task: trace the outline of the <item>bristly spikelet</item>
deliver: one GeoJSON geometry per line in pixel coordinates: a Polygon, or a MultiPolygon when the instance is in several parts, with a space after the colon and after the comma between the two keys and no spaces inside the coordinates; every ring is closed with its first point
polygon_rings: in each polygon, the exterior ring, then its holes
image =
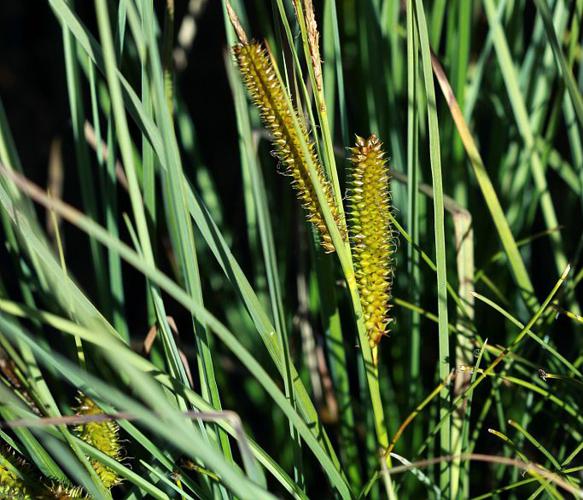
{"type": "Polygon", "coordinates": [[[242,77],[254,104],[258,107],[265,127],[272,133],[276,156],[284,166],[285,173],[292,177],[292,186],[296,190],[298,198],[307,212],[307,220],[314,224],[320,234],[322,247],[329,253],[336,251],[329,233],[312,183],[309,176],[308,161],[303,153],[300,139],[294,126],[294,115],[300,125],[302,135],[308,147],[309,156],[315,168],[326,199],[343,239],[346,239],[346,231],[332,193],[332,188],[315,153],[314,145],[310,139],[304,119],[289,103],[283,84],[274,67],[269,53],[260,43],[253,41],[247,44],[237,44],[233,49],[242,77]]]}
{"type": "Polygon", "coordinates": [[[48,484],[44,483],[26,460],[13,449],[6,445],[0,445],[0,500],[7,499],[32,500],[89,500],[90,498],[81,486],[66,486],[54,481],[48,484]]]}
{"type": "Polygon", "coordinates": [[[46,492],[42,495],[38,497],[42,500],[75,500],[88,499],[92,498],[87,495],[82,487],[66,487],[61,485],[55,484],[48,487],[46,492]]]}
{"type": "Polygon", "coordinates": [[[25,464],[16,458],[13,452],[2,445],[0,449],[0,499],[9,499],[15,498],[28,500],[34,498],[33,494],[25,479],[19,475],[15,466],[18,461],[21,467],[25,464]]]}
{"type": "Polygon", "coordinates": [[[350,243],[354,261],[357,282],[369,337],[369,342],[376,361],[376,349],[382,337],[388,333],[388,326],[392,320],[389,316],[392,278],[394,243],[389,215],[391,210],[389,184],[389,173],[381,141],[373,134],[367,139],[356,136],[356,147],[351,149],[351,157],[352,167],[350,175],[348,194],[350,243]]]}
{"type": "MultiPolygon", "coordinates": [[[[81,439],[115,460],[120,460],[121,456],[121,449],[119,437],[119,427],[117,423],[113,421],[106,421],[102,422],[91,422],[79,425],[75,427],[75,432],[81,439]]],[[[92,460],[91,462],[94,469],[106,488],[111,488],[119,484],[122,481],[115,471],[104,465],[99,460],[92,460]]],[[[84,395],[79,398],[79,405],[77,411],[77,415],[97,415],[103,413],[93,400],[84,395]]]]}

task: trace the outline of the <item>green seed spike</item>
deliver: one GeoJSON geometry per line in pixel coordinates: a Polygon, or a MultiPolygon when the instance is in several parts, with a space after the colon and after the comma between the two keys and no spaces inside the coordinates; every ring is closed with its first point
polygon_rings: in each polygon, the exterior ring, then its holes
{"type": "Polygon", "coordinates": [[[373,350],[373,355],[376,365],[378,344],[383,336],[388,334],[390,324],[392,320],[389,316],[395,245],[389,216],[391,208],[389,185],[389,172],[381,141],[373,134],[367,140],[356,135],[356,146],[351,149],[351,168],[347,198],[350,240],[358,288],[363,309],[370,345],[373,350]]]}
{"type": "MultiPolygon", "coordinates": [[[[84,441],[114,459],[119,461],[121,457],[121,447],[119,437],[119,425],[113,421],[105,421],[103,422],[91,422],[76,426],[75,431],[78,436],[84,441]]],[[[121,479],[114,470],[104,465],[99,460],[92,460],[91,462],[94,469],[106,488],[110,489],[120,483],[121,479]]],[[[93,400],[86,396],[82,396],[79,400],[79,405],[77,411],[77,415],[97,415],[103,413],[93,400]]]]}
{"type": "Polygon", "coordinates": [[[316,170],[317,176],[334,219],[343,238],[346,239],[346,230],[333,196],[331,186],[316,155],[313,143],[310,139],[303,116],[292,107],[289,99],[269,53],[259,42],[253,41],[247,44],[237,44],[233,49],[241,75],[253,102],[259,110],[264,124],[272,135],[276,155],[284,167],[284,172],[292,178],[292,187],[296,190],[297,196],[307,213],[307,218],[318,230],[324,250],[328,253],[334,252],[335,248],[325,223],[315,190],[309,175],[308,161],[303,152],[300,138],[294,125],[294,116],[300,125],[301,135],[308,146],[309,156],[316,170]]]}
{"type": "MultiPolygon", "coordinates": [[[[25,479],[20,475],[13,462],[16,462],[14,453],[8,447],[2,446],[0,449],[0,498],[12,498],[33,499],[33,493],[26,483],[25,479]]],[[[23,461],[18,465],[23,466],[23,461]]]]}
{"type": "Polygon", "coordinates": [[[54,482],[47,484],[43,483],[37,473],[26,460],[7,445],[0,445],[0,499],[39,500],[66,500],[87,499],[89,498],[81,487],[64,486],[54,482]]]}

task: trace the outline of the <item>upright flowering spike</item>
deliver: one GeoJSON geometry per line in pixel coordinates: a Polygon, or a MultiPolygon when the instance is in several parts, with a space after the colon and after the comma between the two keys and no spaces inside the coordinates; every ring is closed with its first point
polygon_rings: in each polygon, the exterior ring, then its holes
{"type": "Polygon", "coordinates": [[[276,155],[283,165],[285,173],[292,177],[292,184],[302,205],[307,210],[307,218],[318,230],[323,248],[329,253],[336,251],[325,222],[317,196],[309,175],[308,160],[303,152],[300,136],[294,124],[294,116],[300,125],[300,132],[308,147],[308,155],[315,168],[318,180],[323,190],[328,206],[343,238],[346,239],[346,230],[333,196],[331,186],[317,157],[303,117],[291,106],[282,82],[274,67],[269,52],[259,43],[254,41],[249,43],[236,45],[233,49],[242,77],[254,104],[258,107],[265,127],[271,132],[276,155]]]}
{"type": "Polygon", "coordinates": [[[348,193],[350,242],[354,261],[356,278],[371,346],[376,363],[377,347],[382,337],[387,334],[389,325],[392,320],[389,316],[391,292],[394,245],[389,215],[390,209],[389,173],[381,141],[373,134],[367,139],[356,136],[356,147],[352,148],[352,167],[350,176],[348,193]]]}
{"type": "MultiPolygon", "coordinates": [[[[119,440],[119,427],[117,423],[113,421],[105,421],[103,422],[91,422],[76,426],[75,432],[81,439],[115,460],[120,460],[121,454],[121,448],[119,440]]],[[[99,460],[92,460],[91,462],[94,469],[106,488],[110,489],[122,481],[115,471],[104,465],[99,460]]],[[[77,415],[97,415],[103,413],[93,400],[86,396],[82,396],[79,401],[79,405],[77,411],[77,415]]]]}

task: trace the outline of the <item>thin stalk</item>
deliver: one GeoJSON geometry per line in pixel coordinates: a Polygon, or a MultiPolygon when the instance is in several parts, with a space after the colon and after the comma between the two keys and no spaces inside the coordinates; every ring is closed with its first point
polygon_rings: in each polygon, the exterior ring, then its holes
{"type": "Polygon", "coordinates": [[[511,427],[513,427],[526,437],[527,440],[539,451],[546,457],[556,470],[560,470],[561,466],[554,456],[531,434],[523,427],[517,422],[513,420],[509,420],[508,423],[511,427]]]}
{"type": "Polygon", "coordinates": [[[331,375],[334,383],[334,389],[339,410],[340,427],[338,432],[340,453],[343,459],[351,485],[357,492],[362,486],[359,460],[353,403],[350,386],[347,353],[338,304],[338,299],[334,284],[334,269],[332,260],[320,253],[316,257],[316,268],[320,305],[320,309],[327,349],[331,375]]]}
{"type": "MultiPolygon", "coordinates": [[[[107,120],[107,158],[104,158],[101,128],[98,106],[97,85],[94,66],[90,62],[89,67],[89,81],[90,85],[92,114],[95,133],[97,162],[100,169],[100,178],[103,184],[105,221],[107,229],[114,235],[118,236],[117,215],[117,196],[116,157],[114,144],[113,120],[110,110],[107,120]]],[[[129,341],[129,333],[124,309],[125,301],[121,263],[118,255],[108,252],[108,260],[109,280],[111,289],[113,325],[123,338],[129,341]]],[[[87,131],[87,123],[84,127],[87,131]]]]}
{"type": "MultiPolygon", "coordinates": [[[[416,104],[418,100],[417,92],[418,84],[418,36],[413,9],[413,0],[408,0],[406,13],[407,33],[407,107],[408,111],[407,124],[407,228],[411,238],[411,244],[408,248],[408,273],[410,277],[410,287],[411,301],[415,304],[419,303],[421,283],[418,252],[413,249],[419,245],[419,203],[418,194],[419,172],[418,159],[419,153],[419,118],[416,104]]],[[[420,374],[421,337],[420,320],[420,315],[418,311],[412,310],[410,319],[411,323],[411,334],[409,372],[410,380],[419,380],[420,374]]],[[[412,404],[419,398],[420,384],[412,384],[408,404],[412,404]]],[[[414,448],[418,446],[419,432],[413,434],[412,443],[414,448]]],[[[421,429],[416,425],[416,431],[421,429]]]]}
{"type": "MultiPolygon", "coordinates": [[[[439,358],[439,377],[444,381],[451,369],[451,363],[449,343],[447,299],[447,279],[445,237],[443,193],[439,131],[434,84],[431,63],[430,49],[427,26],[423,4],[421,0],[416,0],[414,11],[420,38],[421,57],[427,101],[427,115],[429,132],[430,152],[430,160],[432,172],[435,244],[436,250],[438,312],[439,358]]],[[[441,450],[447,454],[451,454],[452,450],[451,441],[451,413],[448,411],[451,403],[451,396],[449,390],[445,388],[440,406],[440,419],[445,422],[440,431],[440,442],[441,450]]],[[[440,477],[440,487],[445,493],[451,485],[450,478],[451,470],[442,466],[440,477]]]]}

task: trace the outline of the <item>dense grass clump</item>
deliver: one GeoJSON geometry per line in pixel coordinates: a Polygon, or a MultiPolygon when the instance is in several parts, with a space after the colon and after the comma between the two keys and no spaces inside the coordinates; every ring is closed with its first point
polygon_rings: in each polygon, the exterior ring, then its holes
{"type": "Polygon", "coordinates": [[[0,9],[8,27],[0,31],[0,472],[0,498],[91,499],[449,498],[558,498],[583,496],[583,367],[582,305],[583,127],[582,2],[578,0],[311,0],[154,2],[147,0],[7,2],[0,9]]]}

